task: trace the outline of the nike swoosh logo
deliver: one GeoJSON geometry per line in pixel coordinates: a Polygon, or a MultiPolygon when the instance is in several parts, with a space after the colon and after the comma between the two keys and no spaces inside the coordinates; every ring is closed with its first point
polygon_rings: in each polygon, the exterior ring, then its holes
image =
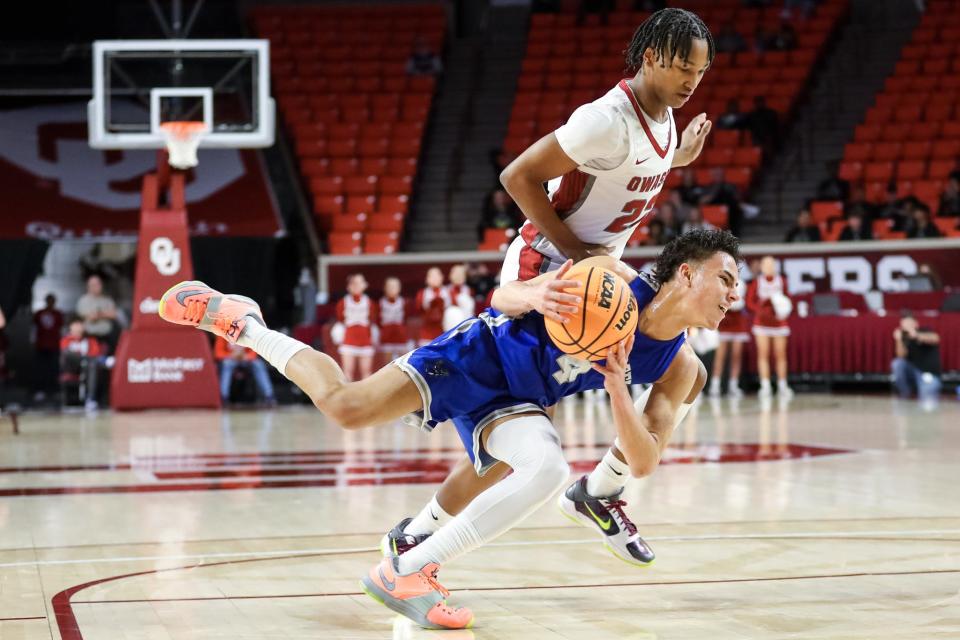
{"type": "Polygon", "coordinates": [[[386,577],[383,571],[382,567],[378,567],[379,576],[382,582],[388,591],[393,591],[396,586],[395,581],[389,581],[386,577]]]}
{"type": "Polygon", "coordinates": [[[186,304],[185,299],[192,295],[198,294],[202,294],[204,291],[197,289],[199,290],[187,290],[179,292],[176,297],[177,301],[182,305],[186,304]]]}
{"type": "Polygon", "coordinates": [[[439,519],[438,516],[436,516],[432,510],[431,508],[430,510],[430,514],[432,518],[436,521],[440,520],[439,519]]]}
{"type": "Polygon", "coordinates": [[[601,528],[601,529],[608,532],[612,524],[612,519],[602,519],[594,513],[585,502],[584,505],[590,514],[601,528]]]}
{"type": "Polygon", "coordinates": [[[635,165],[639,165],[645,162],[649,159],[649,157],[642,160],[635,160],[635,165]]]}
{"type": "Polygon", "coordinates": [[[624,474],[620,472],[619,472],[615,469],[608,463],[608,467],[618,476],[623,476],[624,474]]]}

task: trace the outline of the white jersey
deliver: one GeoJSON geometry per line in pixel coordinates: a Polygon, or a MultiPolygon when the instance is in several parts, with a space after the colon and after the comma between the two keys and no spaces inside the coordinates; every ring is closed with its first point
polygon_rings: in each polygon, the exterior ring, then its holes
{"type": "MultiPolygon", "coordinates": [[[[671,167],[677,142],[677,134],[671,108],[667,108],[667,119],[660,124],[643,112],[630,87],[625,79],[598,100],[580,107],[555,134],[565,153],[580,164],[576,170],[548,182],[548,196],[561,219],[582,242],[610,247],[612,256],[619,258],[635,229],[651,213],[656,198],[664,184],[671,167]]],[[[539,233],[535,226],[527,221],[508,252],[508,262],[516,253],[516,275],[506,262],[501,284],[517,278],[525,280],[559,266],[566,259],[553,244],[539,233]]]]}

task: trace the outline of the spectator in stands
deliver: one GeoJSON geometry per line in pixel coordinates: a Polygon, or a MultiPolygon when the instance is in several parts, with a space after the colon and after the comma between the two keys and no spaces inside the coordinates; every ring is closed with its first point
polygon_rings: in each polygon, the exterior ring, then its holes
{"type": "Polygon", "coordinates": [[[115,345],[119,329],[117,322],[117,309],[114,300],[103,293],[103,283],[100,277],[92,274],[87,280],[87,289],[85,294],[79,298],[76,308],[76,312],[83,320],[85,333],[97,339],[102,341],[112,349],[115,345]]]}
{"type": "Polygon", "coordinates": [[[670,190],[665,199],[662,195],[658,198],[658,202],[668,203],[673,206],[675,212],[675,216],[678,221],[683,222],[688,219],[690,211],[694,205],[688,204],[684,201],[678,190],[670,190]]]}
{"type": "Polygon", "coordinates": [[[942,235],[938,227],[932,221],[929,207],[924,203],[920,202],[915,205],[913,209],[913,216],[906,221],[905,228],[907,238],[938,238],[942,235]]]}
{"type": "Polygon", "coordinates": [[[715,229],[715,226],[704,220],[702,212],[699,207],[691,207],[688,217],[681,227],[681,234],[686,233],[693,230],[702,229],[704,230],[715,229]]]}
{"type": "Polygon", "coordinates": [[[808,208],[804,207],[798,214],[794,227],[787,232],[784,242],[791,243],[820,242],[822,239],[819,227],[813,223],[812,217],[808,208]]]}
{"type": "Polygon", "coordinates": [[[482,242],[485,229],[507,229],[516,230],[522,224],[522,216],[516,204],[507,192],[502,189],[495,189],[488,196],[484,207],[482,220],[478,226],[478,240],[482,242]]]}
{"type": "Polygon", "coordinates": [[[658,244],[664,244],[677,237],[679,233],[680,226],[677,220],[675,211],[668,201],[662,205],[658,210],[656,214],[656,220],[662,223],[663,227],[658,244]]]}
{"type": "Polygon", "coordinates": [[[848,199],[850,186],[848,182],[839,178],[838,174],[839,170],[839,161],[834,160],[827,163],[827,167],[828,177],[821,181],[818,186],[816,200],[825,201],[842,201],[844,202],[848,199]]]}
{"type": "Polygon", "coordinates": [[[666,236],[664,223],[660,219],[656,218],[649,223],[646,238],[644,244],[646,245],[653,246],[664,245],[668,240],[666,236]]]}
{"type": "Polygon", "coordinates": [[[853,212],[847,219],[847,224],[841,232],[838,238],[839,241],[846,241],[869,240],[873,239],[871,225],[867,223],[859,212],[853,212]]]}
{"type": "Polygon", "coordinates": [[[779,144],[780,126],[778,112],[767,106],[765,96],[755,96],[754,101],[754,109],[746,116],[746,127],[751,133],[754,144],[763,148],[765,156],[770,154],[779,144]]]}
{"type": "Polygon", "coordinates": [[[910,310],[904,310],[901,314],[900,326],[892,332],[895,344],[895,357],[891,365],[895,386],[901,398],[909,398],[915,389],[921,400],[936,400],[939,395],[941,387],[941,377],[940,336],[930,328],[920,326],[910,310]]]}
{"type": "Polygon", "coordinates": [[[426,274],[425,287],[418,292],[416,298],[416,308],[423,317],[418,339],[418,346],[425,345],[443,333],[443,319],[446,308],[451,304],[447,290],[443,287],[444,279],[442,271],[437,267],[431,267],[426,274]]]}
{"type": "Polygon", "coordinates": [[[738,99],[730,99],[727,104],[726,111],[717,117],[716,126],[721,129],[739,129],[743,128],[745,120],[745,115],[740,112],[739,107],[738,99]]]}
{"type": "Polygon", "coordinates": [[[771,39],[772,48],[781,51],[787,51],[795,49],[797,45],[797,35],[795,30],[789,21],[785,20],[781,22],[778,32],[771,39]]]}
{"type": "Polygon", "coordinates": [[[941,194],[937,216],[960,216],[960,172],[955,171],[950,174],[944,192],[941,194]]]}
{"type": "Polygon", "coordinates": [[[75,318],[69,323],[68,334],[62,338],[60,345],[61,357],[61,380],[80,382],[79,386],[84,392],[80,400],[84,402],[85,410],[97,410],[97,384],[99,364],[99,358],[103,352],[99,341],[93,336],[85,335],[85,322],[79,318],[75,318]]]}
{"type": "Polygon", "coordinates": [[[275,393],[265,362],[251,349],[229,343],[224,339],[217,336],[214,349],[214,357],[220,364],[220,393],[222,402],[225,406],[229,404],[233,375],[237,369],[248,369],[252,374],[261,396],[262,402],[267,406],[276,406],[275,393]]]}
{"type": "Polygon", "coordinates": [[[489,305],[485,304],[489,293],[497,287],[497,280],[490,271],[485,263],[470,263],[467,267],[467,282],[473,292],[475,303],[475,309],[482,309],[489,305]]]}
{"type": "Polygon", "coordinates": [[[35,399],[39,401],[43,400],[48,392],[55,392],[58,387],[60,351],[60,341],[64,323],[64,315],[56,307],[56,296],[50,292],[45,298],[45,306],[33,315],[33,331],[35,354],[35,369],[34,383],[35,399]]]}
{"type": "Polygon", "coordinates": [[[443,65],[437,53],[432,50],[426,40],[422,37],[418,37],[415,44],[414,49],[407,61],[406,66],[406,70],[409,75],[429,75],[436,76],[443,72],[443,65]]]}
{"type": "Polygon", "coordinates": [[[711,171],[712,182],[705,186],[699,200],[699,205],[709,204],[714,205],[726,205],[728,212],[728,225],[731,232],[735,235],[739,235],[743,216],[743,211],[736,186],[725,181],[724,170],[715,166],[711,171]]]}
{"type": "Polygon", "coordinates": [[[897,197],[896,183],[891,183],[888,187],[886,194],[884,203],[876,207],[873,213],[872,220],[886,220],[889,229],[899,231],[904,229],[904,224],[908,215],[907,210],[911,204],[911,199],[901,199],[897,197]]]}
{"type": "Polygon", "coordinates": [[[694,170],[688,167],[684,167],[681,172],[682,180],[682,184],[677,190],[683,202],[691,206],[699,206],[705,190],[703,186],[697,184],[694,170]]]}
{"type": "Polygon", "coordinates": [[[338,303],[336,309],[338,322],[343,324],[343,340],[339,347],[339,352],[342,360],[344,373],[349,381],[361,380],[369,377],[372,371],[373,359],[375,354],[373,333],[378,322],[377,307],[365,293],[368,283],[360,272],[347,276],[347,294],[338,303]]]}
{"type": "Polygon", "coordinates": [[[734,53],[747,50],[747,44],[743,37],[736,28],[735,24],[730,21],[726,21],[722,26],[715,38],[716,50],[719,52],[734,53]]]}
{"type": "Polygon", "coordinates": [[[873,206],[866,200],[865,191],[862,183],[857,182],[851,185],[848,199],[844,204],[844,217],[848,218],[852,215],[857,214],[866,220],[872,217],[873,206]]]}

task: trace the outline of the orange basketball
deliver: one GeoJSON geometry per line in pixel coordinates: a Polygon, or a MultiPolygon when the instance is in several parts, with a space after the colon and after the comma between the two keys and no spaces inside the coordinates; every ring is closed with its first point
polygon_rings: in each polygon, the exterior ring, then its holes
{"type": "Polygon", "coordinates": [[[583,303],[579,312],[569,316],[571,320],[565,324],[545,317],[546,329],[556,347],[572,357],[593,361],[605,359],[609,348],[635,331],[639,315],[636,301],[627,283],[613,271],[598,265],[602,258],[589,258],[574,265],[562,279],[575,280],[581,283],[579,287],[565,290],[565,292],[581,297],[583,303]]]}

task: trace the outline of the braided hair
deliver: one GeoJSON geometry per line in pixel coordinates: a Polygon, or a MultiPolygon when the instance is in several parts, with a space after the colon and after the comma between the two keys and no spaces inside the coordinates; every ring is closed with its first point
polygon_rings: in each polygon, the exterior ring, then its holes
{"type": "Polygon", "coordinates": [[[708,60],[712,63],[715,53],[715,46],[711,33],[701,18],[694,13],[680,8],[666,8],[655,12],[636,30],[625,52],[627,69],[637,69],[642,66],[644,52],[650,47],[658,54],[662,68],[677,55],[684,60],[688,59],[694,39],[702,39],[707,42],[708,52],[708,60]]]}

